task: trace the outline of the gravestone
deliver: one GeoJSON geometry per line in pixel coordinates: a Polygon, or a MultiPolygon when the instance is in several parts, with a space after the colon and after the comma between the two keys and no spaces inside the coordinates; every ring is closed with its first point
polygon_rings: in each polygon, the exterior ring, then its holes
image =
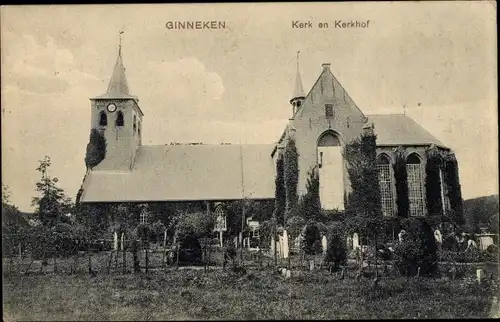
{"type": "Polygon", "coordinates": [[[283,258],[288,258],[289,254],[288,236],[286,229],[285,231],[284,229],[282,242],[283,244],[283,258]]]}
{"type": "Polygon", "coordinates": [[[167,230],[165,230],[164,233],[164,239],[163,246],[166,247],[167,235],[167,230]]]}
{"type": "Polygon", "coordinates": [[[439,230],[435,230],[434,234],[436,242],[439,244],[442,244],[442,235],[440,231],[439,230]]]}
{"type": "Polygon", "coordinates": [[[321,244],[322,244],[323,255],[326,255],[327,249],[327,239],[325,235],[322,238],[321,244]]]}
{"type": "Polygon", "coordinates": [[[270,246],[271,255],[274,256],[276,244],[275,238],[273,237],[271,237],[271,248],[270,246]]]}
{"type": "Polygon", "coordinates": [[[287,279],[291,277],[291,270],[286,269],[285,278],[287,278],[287,279]]]}
{"type": "Polygon", "coordinates": [[[481,282],[485,276],[485,273],[483,269],[478,269],[477,268],[476,273],[478,284],[481,284],[481,282]]]}
{"type": "Polygon", "coordinates": [[[315,270],[314,269],[314,260],[310,260],[309,263],[310,272],[311,271],[315,270]]]}
{"type": "Polygon", "coordinates": [[[118,250],[118,236],[117,232],[114,232],[114,239],[113,248],[115,251],[118,250]]]}
{"type": "Polygon", "coordinates": [[[357,233],[354,233],[352,238],[353,248],[354,250],[358,248],[359,248],[359,237],[357,233]]]}

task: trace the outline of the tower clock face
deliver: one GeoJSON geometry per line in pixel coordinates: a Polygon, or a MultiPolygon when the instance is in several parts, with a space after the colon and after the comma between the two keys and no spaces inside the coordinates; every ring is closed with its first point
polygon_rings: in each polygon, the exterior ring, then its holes
{"type": "Polygon", "coordinates": [[[113,103],[111,103],[107,105],[107,108],[109,112],[114,112],[116,109],[117,108],[115,104],[113,103]]]}

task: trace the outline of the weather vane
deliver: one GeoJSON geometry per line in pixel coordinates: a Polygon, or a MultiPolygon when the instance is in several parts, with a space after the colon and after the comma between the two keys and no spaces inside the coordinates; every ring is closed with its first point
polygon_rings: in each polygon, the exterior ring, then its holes
{"type": "Polygon", "coordinates": [[[122,37],[121,35],[125,32],[121,30],[119,32],[119,51],[121,55],[122,41],[122,37]]]}
{"type": "Polygon", "coordinates": [[[299,67],[299,56],[300,50],[298,50],[297,53],[297,59],[296,57],[297,61],[297,70],[299,67]]]}

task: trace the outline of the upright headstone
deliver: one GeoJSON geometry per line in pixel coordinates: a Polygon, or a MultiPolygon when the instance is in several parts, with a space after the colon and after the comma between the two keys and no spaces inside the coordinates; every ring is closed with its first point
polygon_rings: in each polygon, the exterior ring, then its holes
{"type": "Polygon", "coordinates": [[[118,250],[118,235],[116,231],[114,233],[114,239],[113,248],[115,251],[118,250]]]}
{"type": "Polygon", "coordinates": [[[163,246],[166,247],[167,235],[167,231],[165,228],[164,235],[164,239],[163,246]]]}
{"type": "Polygon", "coordinates": [[[289,248],[288,235],[286,230],[284,230],[283,235],[283,258],[288,258],[289,254],[289,248]]]}
{"type": "Polygon", "coordinates": [[[352,238],[353,248],[354,250],[359,248],[359,237],[357,233],[354,233],[352,238]]]}
{"type": "Polygon", "coordinates": [[[270,251],[272,256],[274,256],[276,244],[275,238],[273,237],[271,237],[271,244],[270,251]]]}
{"type": "Polygon", "coordinates": [[[441,232],[437,229],[434,233],[435,239],[438,244],[442,244],[442,236],[441,232]]]}
{"type": "Polygon", "coordinates": [[[325,235],[323,235],[321,242],[322,245],[323,255],[326,255],[327,249],[327,239],[325,235]]]}
{"type": "Polygon", "coordinates": [[[121,250],[123,251],[125,248],[125,235],[123,232],[121,235],[121,250]]]}
{"type": "Polygon", "coordinates": [[[314,269],[314,260],[310,260],[309,263],[310,272],[311,271],[315,270],[314,269]]]}
{"type": "Polygon", "coordinates": [[[349,235],[348,234],[347,240],[347,244],[348,250],[352,250],[353,248],[353,244],[352,246],[353,240],[353,238],[349,235]]]}
{"type": "Polygon", "coordinates": [[[280,235],[279,234],[278,239],[276,245],[277,252],[277,256],[280,260],[282,257],[282,236],[280,235]]]}
{"type": "Polygon", "coordinates": [[[484,278],[485,274],[483,269],[477,269],[476,272],[478,284],[481,284],[482,279],[484,278]]]}

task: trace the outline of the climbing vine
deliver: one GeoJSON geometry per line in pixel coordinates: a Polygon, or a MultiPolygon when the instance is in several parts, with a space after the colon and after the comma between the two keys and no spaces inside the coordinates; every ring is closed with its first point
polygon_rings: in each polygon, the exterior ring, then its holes
{"type": "Polygon", "coordinates": [[[455,154],[451,153],[446,156],[445,161],[445,182],[447,186],[448,190],[447,195],[450,202],[450,206],[452,210],[452,220],[458,225],[464,225],[463,208],[463,202],[461,192],[461,187],[459,179],[458,167],[458,163],[455,154]]]}
{"type": "Polygon", "coordinates": [[[346,208],[346,213],[352,229],[364,235],[375,235],[382,226],[382,220],[381,198],[376,159],[376,136],[372,133],[366,132],[346,146],[344,152],[344,157],[347,163],[347,169],[349,176],[352,190],[348,198],[346,208]]]}
{"type": "Polygon", "coordinates": [[[440,173],[440,169],[442,164],[442,160],[438,153],[435,149],[429,149],[426,153],[427,160],[425,169],[426,173],[425,183],[426,199],[427,206],[428,212],[430,216],[443,216],[442,206],[441,185],[440,173]]]}
{"type": "Polygon", "coordinates": [[[90,134],[89,143],[87,144],[85,160],[86,168],[91,169],[97,165],[105,158],[106,152],[106,141],[103,135],[96,129],[92,129],[90,134]]]}
{"type": "Polygon", "coordinates": [[[291,138],[287,138],[287,143],[285,147],[284,170],[285,193],[286,197],[285,212],[285,216],[284,220],[286,225],[287,219],[293,217],[295,212],[297,211],[298,197],[297,193],[298,177],[299,173],[298,164],[298,154],[295,143],[295,140],[291,138]]]}
{"type": "Polygon", "coordinates": [[[284,225],[284,215],[286,199],[285,191],[284,170],[284,161],[282,156],[278,156],[276,164],[275,192],[275,205],[274,216],[277,224],[284,225]]]}
{"type": "Polygon", "coordinates": [[[406,167],[406,160],[404,151],[404,147],[399,147],[396,151],[395,161],[393,165],[395,182],[396,188],[396,201],[398,217],[407,218],[409,213],[409,204],[408,185],[408,181],[406,167]]]}

